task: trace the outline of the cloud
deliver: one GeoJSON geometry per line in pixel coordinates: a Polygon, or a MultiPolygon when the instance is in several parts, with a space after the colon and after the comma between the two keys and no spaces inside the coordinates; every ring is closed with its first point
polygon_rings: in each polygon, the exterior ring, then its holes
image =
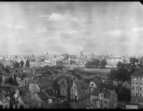
{"type": "Polygon", "coordinates": [[[118,15],[114,18],[117,19],[118,19],[118,15]]]}
{"type": "Polygon", "coordinates": [[[0,20],[0,24],[3,25],[7,26],[8,28],[12,28],[14,26],[4,21],[0,20]]]}
{"type": "Polygon", "coordinates": [[[24,29],[25,27],[26,26],[22,25],[19,24],[15,26],[15,29],[24,29]]]}
{"type": "Polygon", "coordinates": [[[36,32],[39,33],[45,33],[47,31],[46,28],[37,28],[36,32]]]}
{"type": "Polygon", "coordinates": [[[103,33],[103,35],[112,36],[119,36],[124,32],[120,30],[116,30],[114,31],[110,31],[103,33]]]}
{"type": "MultiPolygon", "coordinates": [[[[77,17],[75,17],[67,13],[66,14],[54,13],[50,15],[49,15],[47,19],[49,21],[56,21],[63,22],[67,23],[67,24],[72,22],[77,23],[81,23],[79,22],[84,20],[81,20],[77,17]]],[[[45,14],[44,16],[46,16],[45,14]]]]}
{"type": "Polygon", "coordinates": [[[130,22],[134,22],[135,20],[133,17],[130,21],[130,22]]]}
{"type": "Polygon", "coordinates": [[[143,27],[135,27],[133,28],[132,28],[131,32],[137,33],[138,32],[143,32],[143,27]]]}

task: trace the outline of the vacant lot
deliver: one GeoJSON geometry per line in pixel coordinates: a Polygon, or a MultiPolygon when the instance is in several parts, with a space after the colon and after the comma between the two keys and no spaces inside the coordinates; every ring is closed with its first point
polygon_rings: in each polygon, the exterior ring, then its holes
{"type": "Polygon", "coordinates": [[[110,70],[112,69],[101,69],[89,68],[84,68],[84,71],[90,72],[101,73],[110,73],[110,70]]]}

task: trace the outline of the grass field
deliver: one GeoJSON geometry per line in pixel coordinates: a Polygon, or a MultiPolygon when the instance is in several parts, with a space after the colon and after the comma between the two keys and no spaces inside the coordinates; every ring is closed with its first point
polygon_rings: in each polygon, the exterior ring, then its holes
{"type": "Polygon", "coordinates": [[[110,70],[112,69],[101,69],[97,68],[99,69],[91,68],[84,68],[84,71],[91,72],[106,73],[110,73],[110,70]]]}

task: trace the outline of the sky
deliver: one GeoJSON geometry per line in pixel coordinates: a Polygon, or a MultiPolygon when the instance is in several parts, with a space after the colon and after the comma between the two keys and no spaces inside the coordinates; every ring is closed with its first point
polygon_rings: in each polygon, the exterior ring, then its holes
{"type": "Polygon", "coordinates": [[[51,54],[60,54],[64,53],[73,54],[79,54],[82,46],[83,54],[89,54],[93,53],[96,55],[105,55],[109,54],[118,55],[143,55],[143,6],[138,2],[1,2],[0,5],[0,55],[6,54],[11,55],[33,55],[31,54],[39,55],[48,53],[51,54]]]}

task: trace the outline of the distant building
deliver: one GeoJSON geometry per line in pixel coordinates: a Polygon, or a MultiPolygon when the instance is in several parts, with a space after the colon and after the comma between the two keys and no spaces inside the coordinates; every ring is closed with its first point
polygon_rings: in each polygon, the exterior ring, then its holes
{"type": "Polygon", "coordinates": [[[80,58],[84,57],[83,50],[82,52],[82,48],[81,46],[80,57],[80,58]]]}

